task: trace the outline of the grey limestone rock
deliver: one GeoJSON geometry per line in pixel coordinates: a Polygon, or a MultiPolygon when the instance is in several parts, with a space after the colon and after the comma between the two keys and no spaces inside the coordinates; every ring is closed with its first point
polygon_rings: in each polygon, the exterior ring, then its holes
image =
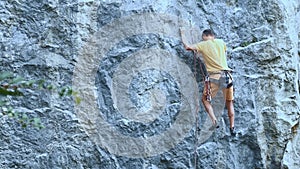
{"type": "Polygon", "coordinates": [[[244,1],[232,0],[167,0],[73,0],[1,0],[0,5],[0,71],[11,71],[28,79],[43,79],[55,85],[68,85],[76,87],[83,100],[82,104],[76,105],[72,98],[60,98],[56,93],[28,90],[26,97],[14,99],[10,97],[12,106],[27,112],[30,117],[40,117],[46,129],[38,130],[31,127],[22,128],[15,120],[2,115],[0,110],[0,168],[7,169],[13,168],[56,169],[62,168],[79,169],[140,169],[195,168],[199,169],[220,168],[224,169],[275,168],[295,169],[300,168],[299,106],[300,52],[300,2],[296,0],[248,0],[244,1]],[[236,137],[230,136],[227,114],[222,101],[217,111],[221,128],[211,131],[206,129],[211,125],[199,98],[202,92],[203,64],[193,58],[193,53],[185,50],[179,37],[179,28],[184,28],[191,44],[201,40],[200,34],[203,29],[212,28],[218,37],[226,41],[230,67],[234,69],[236,128],[238,133],[236,137]]]}

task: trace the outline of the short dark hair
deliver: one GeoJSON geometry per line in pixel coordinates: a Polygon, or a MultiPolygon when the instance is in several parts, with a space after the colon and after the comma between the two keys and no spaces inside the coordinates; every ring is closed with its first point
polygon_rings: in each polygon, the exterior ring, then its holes
{"type": "Polygon", "coordinates": [[[205,29],[202,33],[202,37],[203,35],[208,36],[214,36],[214,32],[210,29],[205,29]]]}

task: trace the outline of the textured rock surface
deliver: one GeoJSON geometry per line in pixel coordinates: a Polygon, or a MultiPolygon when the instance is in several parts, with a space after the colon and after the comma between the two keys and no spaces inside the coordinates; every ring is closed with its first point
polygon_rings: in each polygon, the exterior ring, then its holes
{"type": "MultiPolygon", "coordinates": [[[[34,117],[40,117],[46,128],[42,130],[31,128],[22,129],[14,120],[0,114],[0,168],[101,168],[105,169],[116,168],[237,168],[286,168],[293,169],[300,168],[299,86],[300,72],[299,56],[300,50],[300,2],[296,0],[289,1],[279,0],[249,0],[245,1],[229,0],[206,0],[192,1],[180,0],[158,1],[142,0],[138,1],[122,0],[111,1],[69,0],[55,0],[26,1],[2,0],[0,4],[0,70],[10,70],[29,79],[38,79],[43,78],[56,85],[73,85],[77,87],[85,104],[75,106],[72,100],[59,98],[56,94],[28,91],[31,95],[12,102],[14,106],[34,117]],[[221,127],[213,132],[206,131],[207,116],[200,103],[199,124],[196,125],[193,111],[197,109],[198,96],[192,94],[202,90],[201,73],[198,67],[196,78],[191,73],[195,71],[193,54],[184,50],[178,34],[179,27],[184,27],[188,34],[196,35],[205,28],[212,28],[220,38],[227,42],[230,67],[234,67],[236,123],[239,133],[235,138],[229,136],[227,113],[220,116],[221,127]],[[195,126],[201,131],[195,135],[195,126]],[[197,82],[199,88],[192,86],[197,82]],[[196,147],[195,141],[201,143],[196,147]]],[[[194,42],[199,40],[200,36],[193,36],[189,41],[194,42]]]]}

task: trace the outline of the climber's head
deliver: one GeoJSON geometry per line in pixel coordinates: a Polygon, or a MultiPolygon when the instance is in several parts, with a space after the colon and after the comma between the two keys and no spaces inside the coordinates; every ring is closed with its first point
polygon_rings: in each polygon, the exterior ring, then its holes
{"type": "Polygon", "coordinates": [[[207,29],[205,30],[204,30],[202,34],[202,38],[204,41],[209,40],[215,39],[213,38],[215,37],[213,31],[211,29],[207,29]]]}

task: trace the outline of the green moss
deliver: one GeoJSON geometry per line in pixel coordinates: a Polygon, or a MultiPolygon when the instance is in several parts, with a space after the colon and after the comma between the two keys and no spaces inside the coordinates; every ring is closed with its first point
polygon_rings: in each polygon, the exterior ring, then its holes
{"type": "Polygon", "coordinates": [[[242,42],[240,45],[240,47],[245,47],[250,45],[250,44],[258,42],[257,38],[256,37],[252,37],[252,40],[250,41],[242,42]]]}

